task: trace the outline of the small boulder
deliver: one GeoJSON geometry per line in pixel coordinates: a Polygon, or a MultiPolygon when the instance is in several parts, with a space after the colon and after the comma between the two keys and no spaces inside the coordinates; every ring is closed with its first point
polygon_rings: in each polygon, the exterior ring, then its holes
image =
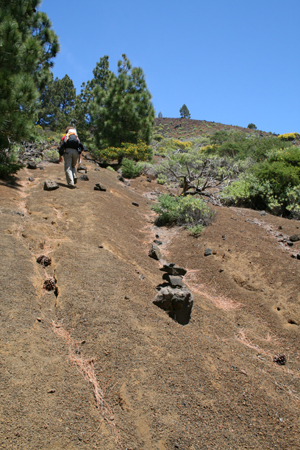
{"type": "Polygon", "coordinates": [[[211,250],[213,249],[207,248],[204,253],[205,258],[207,256],[208,256],[212,255],[213,251],[211,250]]]}
{"type": "Polygon", "coordinates": [[[35,170],[33,169],[37,169],[37,166],[35,162],[31,161],[30,160],[27,164],[27,168],[30,169],[35,170]]]}
{"type": "Polygon", "coordinates": [[[296,242],[300,240],[300,237],[296,234],[291,236],[290,237],[290,241],[292,242],[296,242]]]}
{"type": "Polygon", "coordinates": [[[88,175],[84,174],[79,177],[79,179],[83,181],[89,181],[89,179],[88,175]]]}
{"type": "Polygon", "coordinates": [[[149,251],[148,256],[156,260],[158,260],[162,259],[162,256],[160,251],[157,245],[153,244],[150,250],[149,251]]]}
{"type": "Polygon", "coordinates": [[[29,177],[28,180],[28,181],[33,182],[34,180],[34,178],[33,177],[29,177]]]}
{"type": "Polygon", "coordinates": [[[96,183],[94,187],[94,190],[105,191],[106,191],[106,188],[102,185],[100,183],[96,183]]]}
{"type": "Polygon", "coordinates": [[[132,202],[133,207],[134,206],[139,207],[139,204],[136,202],[132,202]]]}
{"type": "Polygon", "coordinates": [[[59,188],[59,186],[55,181],[51,180],[46,180],[44,183],[44,190],[50,191],[55,190],[59,188]]]}
{"type": "Polygon", "coordinates": [[[157,294],[153,300],[153,303],[157,306],[166,311],[171,318],[181,324],[184,325],[188,324],[190,319],[193,302],[193,298],[191,293],[186,287],[182,288],[173,288],[170,286],[166,286],[161,289],[157,294]]]}
{"type": "Polygon", "coordinates": [[[80,165],[77,169],[77,172],[83,172],[87,173],[87,168],[84,166],[80,165]]]}
{"type": "Polygon", "coordinates": [[[173,288],[180,287],[180,288],[184,287],[184,285],[181,277],[179,276],[170,275],[166,273],[163,276],[163,280],[166,280],[173,288]]]}
{"type": "Polygon", "coordinates": [[[170,264],[164,264],[162,268],[160,268],[160,270],[169,274],[170,275],[179,276],[183,276],[186,274],[187,270],[179,266],[177,266],[173,263],[168,263],[170,264]]]}

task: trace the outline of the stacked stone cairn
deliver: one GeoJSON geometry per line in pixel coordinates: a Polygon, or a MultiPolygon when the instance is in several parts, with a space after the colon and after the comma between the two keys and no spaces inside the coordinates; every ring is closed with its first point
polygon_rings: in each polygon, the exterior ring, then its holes
{"type": "Polygon", "coordinates": [[[193,298],[192,294],[184,284],[182,278],[187,272],[184,268],[177,266],[173,263],[165,264],[160,270],[164,272],[163,277],[164,282],[156,288],[159,291],[153,300],[154,304],[167,312],[170,317],[181,325],[185,325],[189,323],[193,304],[193,298]]]}

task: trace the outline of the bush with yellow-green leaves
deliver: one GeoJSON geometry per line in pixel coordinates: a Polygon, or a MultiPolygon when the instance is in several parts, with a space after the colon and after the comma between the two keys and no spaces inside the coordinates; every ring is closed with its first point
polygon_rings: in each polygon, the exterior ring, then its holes
{"type": "Polygon", "coordinates": [[[300,134],[295,132],[293,133],[287,133],[279,135],[278,138],[285,141],[291,141],[300,139],[300,134]]]}
{"type": "Polygon", "coordinates": [[[118,160],[118,163],[121,165],[123,158],[127,158],[132,159],[136,161],[144,161],[152,159],[152,151],[151,147],[144,142],[140,141],[136,144],[130,143],[122,143],[120,147],[108,147],[101,150],[95,150],[94,152],[95,156],[102,160],[107,162],[110,161],[118,160]]]}

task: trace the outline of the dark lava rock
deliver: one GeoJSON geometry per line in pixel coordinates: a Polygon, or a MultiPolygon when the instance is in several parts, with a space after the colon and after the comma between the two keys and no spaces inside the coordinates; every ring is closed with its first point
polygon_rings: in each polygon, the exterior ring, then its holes
{"type": "Polygon", "coordinates": [[[89,181],[89,179],[88,175],[84,174],[79,177],[79,179],[83,181],[89,181]]]}
{"type": "Polygon", "coordinates": [[[173,288],[178,287],[184,287],[184,285],[181,277],[179,276],[170,275],[166,273],[163,275],[163,279],[167,281],[173,288]]]}
{"type": "Polygon", "coordinates": [[[46,279],[44,283],[43,288],[47,290],[47,291],[51,291],[56,289],[55,280],[53,278],[50,278],[46,279]]]}
{"type": "Polygon", "coordinates": [[[297,259],[300,260],[300,253],[298,254],[297,255],[297,259]]]}
{"type": "Polygon", "coordinates": [[[27,163],[27,168],[30,169],[37,169],[37,166],[35,162],[30,161],[30,162],[27,163]]]}
{"type": "Polygon", "coordinates": [[[94,187],[94,190],[105,191],[106,191],[106,188],[102,185],[100,183],[96,183],[94,187]]]}
{"type": "Polygon", "coordinates": [[[290,237],[290,241],[292,242],[296,242],[300,240],[300,237],[296,234],[291,236],[290,237]]]}
{"type": "Polygon", "coordinates": [[[125,180],[123,176],[119,175],[118,174],[117,178],[119,181],[124,182],[125,180]]]}
{"type": "Polygon", "coordinates": [[[33,183],[34,179],[33,177],[29,177],[28,179],[31,183],[32,181],[33,183]]]}
{"type": "Polygon", "coordinates": [[[154,243],[158,245],[162,245],[163,244],[162,241],[160,241],[156,239],[155,238],[154,243]]]}
{"type": "Polygon", "coordinates": [[[224,235],[222,235],[222,239],[225,240],[226,240],[226,236],[224,235]]]}
{"type": "Polygon", "coordinates": [[[146,179],[147,182],[151,182],[152,180],[149,178],[146,179]]]}
{"type": "Polygon", "coordinates": [[[208,256],[212,255],[212,249],[208,248],[207,248],[204,253],[204,256],[208,256]]]}
{"type": "Polygon", "coordinates": [[[288,241],[285,242],[290,246],[293,246],[295,244],[293,242],[288,240],[288,241]]]}
{"type": "Polygon", "coordinates": [[[44,183],[44,190],[51,191],[59,188],[59,186],[55,181],[51,180],[46,180],[44,183]]]}
{"type": "Polygon", "coordinates": [[[157,245],[153,244],[150,250],[149,251],[148,256],[154,259],[158,260],[162,259],[162,256],[160,251],[157,245]]]}
{"type": "Polygon", "coordinates": [[[179,266],[177,266],[173,263],[168,263],[170,264],[164,264],[162,268],[160,268],[160,270],[169,274],[169,275],[180,276],[184,276],[187,272],[187,270],[179,266]]]}
{"type": "Polygon", "coordinates": [[[97,167],[93,170],[97,171],[100,171],[99,167],[97,167]]]}
{"type": "Polygon", "coordinates": [[[83,172],[87,173],[87,168],[84,166],[80,165],[77,169],[77,172],[83,172]]]}
{"type": "Polygon", "coordinates": [[[282,226],[279,225],[278,228],[280,230],[282,230],[282,226]]]}
{"type": "Polygon", "coordinates": [[[38,263],[44,266],[45,267],[51,265],[51,258],[48,258],[50,257],[43,255],[41,255],[36,259],[37,263],[38,263]]]}
{"type": "Polygon", "coordinates": [[[274,362],[280,365],[285,365],[286,363],[286,356],[283,354],[279,355],[273,357],[273,362],[274,362]]]}
{"type": "Polygon", "coordinates": [[[137,207],[139,207],[139,204],[136,202],[132,202],[132,206],[133,205],[137,207]]]}
{"type": "Polygon", "coordinates": [[[154,304],[167,312],[169,316],[180,324],[184,325],[188,324],[190,319],[193,302],[193,298],[191,293],[186,287],[182,288],[173,288],[170,286],[166,286],[161,289],[157,294],[153,300],[154,304]]]}

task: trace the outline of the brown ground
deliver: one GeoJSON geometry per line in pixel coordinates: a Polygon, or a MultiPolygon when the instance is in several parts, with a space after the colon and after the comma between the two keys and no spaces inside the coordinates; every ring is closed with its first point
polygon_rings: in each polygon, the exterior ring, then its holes
{"type": "MultiPolygon", "coordinates": [[[[77,190],[68,190],[64,184],[63,165],[48,164],[43,170],[22,170],[17,186],[0,184],[1,281],[0,342],[1,353],[0,430],[0,449],[129,449],[133,450],[210,449],[300,449],[299,429],[300,379],[299,325],[300,321],[299,260],[291,258],[291,250],[284,247],[274,235],[280,225],[285,235],[300,233],[299,223],[245,209],[218,208],[215,222],[196,239],[181,229],[159,229],[154,226],[150,192],[162,188],[142,177],[131,182],[130,188],[118,182],[116,174],[104,169],[94,171],[95,165],[88,163],[89,182],[79,181],[77,190]],[[194,293],[194,305],[190,324],[181,326],[151,302],[161,281],[160,263],[148,257],[148,251],[156,233],[163,242],[162,252],[166,261],[181,265],[189,270],[184,280],[194,293]],[[61,188],[52,192],[43,191],[44,179],[60,180],[61,188]],[[55,277],[57,290],[48,292],[43,289],[45,278],[55,277]],[[52,265],[44,268],[35,261],[40,254],[52,257],[52,265]],[[273,356],[284,353],[288,361],[284,367],[273,362],[273,356]],[[99,181],[107,187],[107,192],[93,191],[94,184],[99,181]],[[203,257],[208,246],[215,252],[212,256],[203,257]],[[28,181],[29,176],[34,176],[35,182],[28,181]]],[[[300,250],[297,242],[292,250],[300,250]]]]}

